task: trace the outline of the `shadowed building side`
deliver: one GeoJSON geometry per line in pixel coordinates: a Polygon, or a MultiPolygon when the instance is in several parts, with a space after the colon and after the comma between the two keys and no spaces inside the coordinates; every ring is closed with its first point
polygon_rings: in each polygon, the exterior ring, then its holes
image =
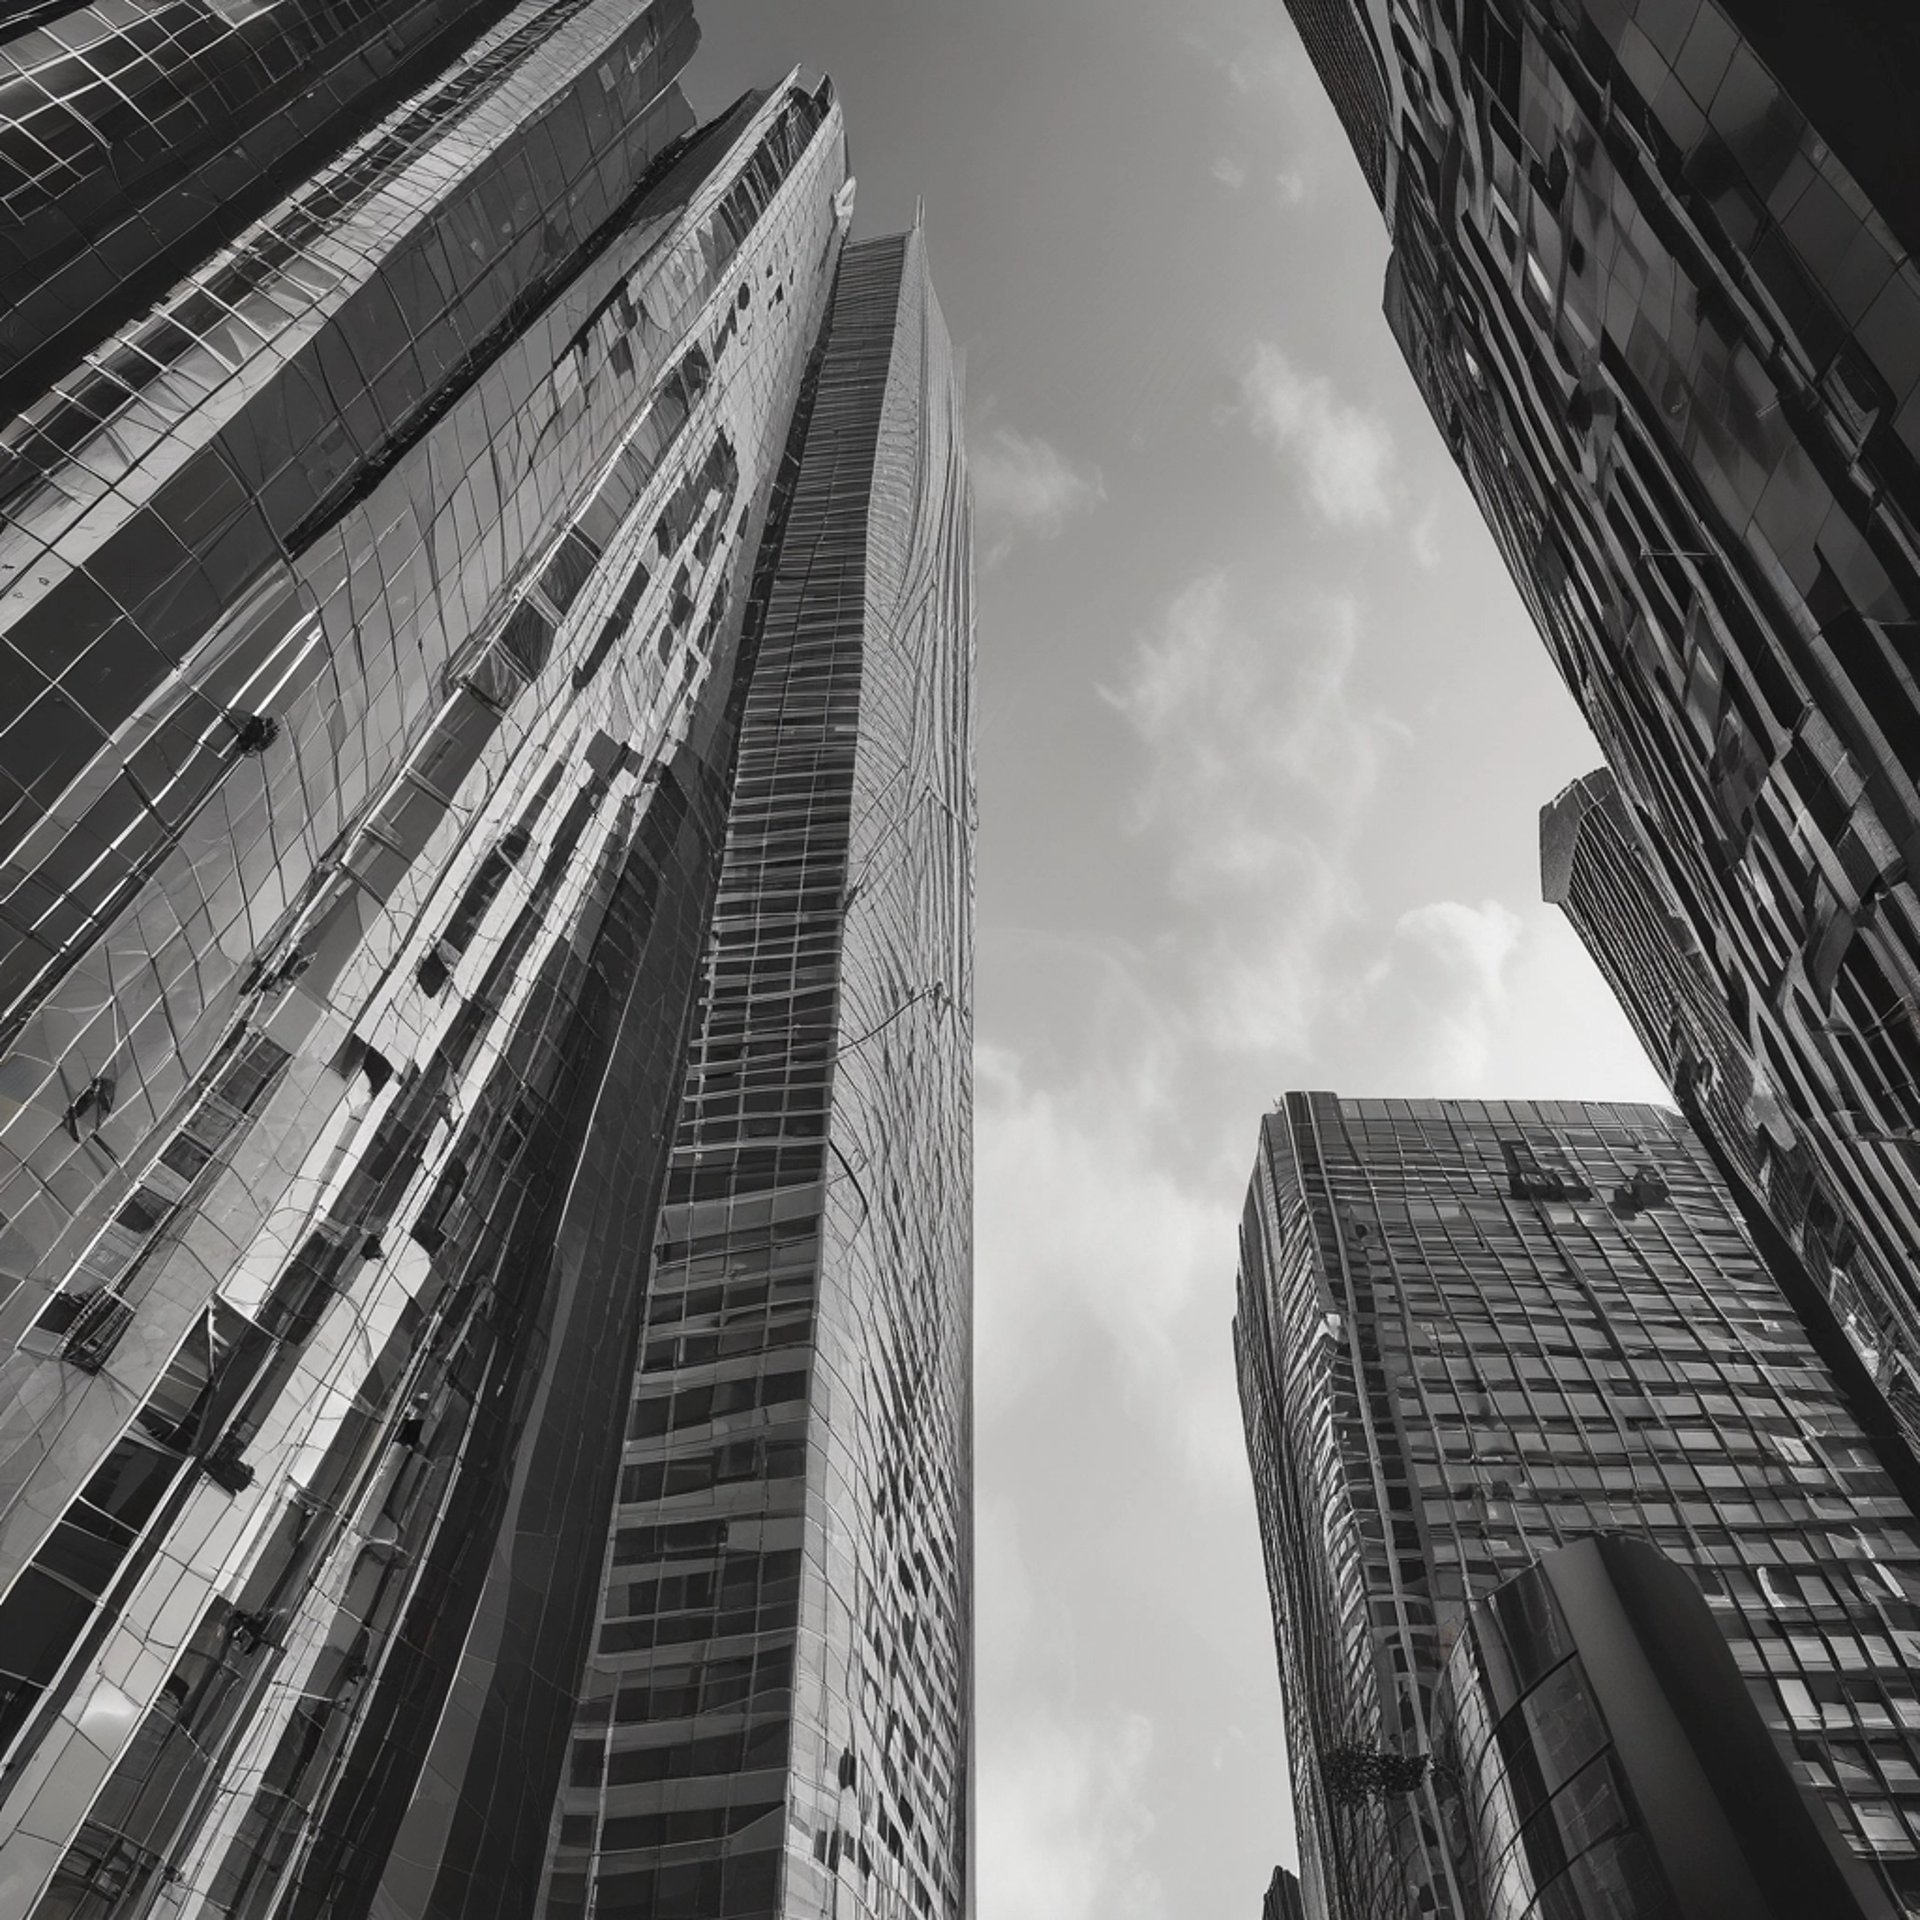
{"type": "Polygon", "coordinates": [[[1262,1905],[1261,1920],[1306,1920],[1298,1878],[1285,1868],[1276,1866],[1262,1905]]]}

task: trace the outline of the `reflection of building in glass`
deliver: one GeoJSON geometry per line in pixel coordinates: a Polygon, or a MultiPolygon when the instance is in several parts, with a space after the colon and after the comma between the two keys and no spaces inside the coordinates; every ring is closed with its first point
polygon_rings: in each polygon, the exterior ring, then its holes
{"type": "Polygon", "coordinates": [[[1755,1920],[1892,1920],[1894,1910],[1845,1845],[1824,1806],[1795,1779],[1785,1747],[1771,1735],[1694,1580],[1650,1546],[1623,1535],[1599,1535],[1556,1550],[1476,1603],[1465,1617],[1435,1701],[1433,1766],[1447,1807],[1447,1841],[1473,1912],[1564,1916],[1564,1920],[1679,1920],[1715,1912],[1755,1920]]]}
{"type": "Polygon", "coordinates": [[[1793,1746],[1798,1772],[1889,1891],[1920,1913],[1920,1535],[1888,1468],[1911,1480],[1911,1459],[1881,1459],[1855,1407],[1884,1422],[1864,1373],[1844,1392],[1785,1303],[1701,1148],[1675,1115],[1655,1107],[1341,1100],[1297,1094],[1266,1121],[1243,1229],[1235,1349],[1277,1633],[1304,1889],[1309,1909],[1342,1920],[1388,1912],[1478,1913],[1449,1848],[1444,1785],[1419,1763],[1435,1744],[1434,1691],[1468,1606],[1559,1545],[1603,1529],[1640,1535],[1685,1567],[1703,1591],[1768,1724],[1793,1746]]]}
{"type": "Polygon", "coordinates": [[[55,222],[32,229],[41,280],[10,276],[5,321],[46,367],[0,437],[0,1909],[27,1914],[527,1914],[577,1833],[556,1795],[597,1761],[576,1735],[577,1688],[618,1614],[652,1678],[620,1695],[607,1778],[624,1870],[656,1873],[662,1912],[706,1894],[723,1855],[725,1912],[801,1911],[833,1870],[872,1901],[957,1913],[964,1896],[968,1670],[965,1065],[970,600],[955,402],[917,242],[898,242],[865,483],[830,397],[848,323],[824,330],[851,204],[840,111],[826,83],[797,74],[700,129],[673,79],[694,40],[686,5],[599,0],[357,8],[179,9],[193,32],[164,44],[107,6],[64,14],[5,44],[0,146],[62,116],[5,124],[17,101],[106,71],[178,155],[58,153],[75,221],[145,223],[109,251],[137,303],[64,266],[55,222]],[[729,1093],[752,1149],[803,1139],[824,1170],[734,1202],[732,1227],[779,1251],[706,1259],[671,1339],[647,1290],[662,1206],[681,1216],[689,1043],[762,951],[788,967],[793,1028],[755,1028],[729,1093]],[[261,187],[230,192],[166,62],[209,63],[261,187]],[[758,772],[781,725],[821,736],[802,804],[758,772]],[[809,413],[841,460],[825,535],[803,499],[809,413]],[[781,894],[783,861],[837,834],[855,873],[781,894]],[[703,1463],[728,1489],[689,1554],[679,1476],[703,1463]],[[795,1814],[749,1836],[734,1815],[765,1795],[769,1730],[795,1814]],[[663,1442],[646,1389],[662,1337],[687,1371],[663,1442]],[[749,842],[771,875],[746,920],[727,901],[749,842]],[[288,124],[288,60],[331,100],[288,124]],[[887,837],[875,839],[863,783],[890,778],[887,837]],[[832,677],[788,636],[843,639],[832,677]]]}
{"type": "MultiPolygon", "coordinates": [[[[1873,1316],[1896,1330],[1920,1320],[1920,902],[1910,871],[1920,840],[1920,205],[1912,159],[1910,102],[1920,88],[1920,13],[1896,0],[1784,6],[1752,0],[1472,0],[1415,14],[1374,0],[1288,0],[1317,59],[1337,9],[1352,26],[1329,90],[1352,99],[1351,43],[1363,43],[1389,131],[1381,197],[1394,240],[1385,305],[1394,332],[1564,678],[1593,726],[1639,832],[1660,850],[1661,882],[1699,938],[1719,992],[1808,1154],[1782,1181],[1788,1216],[1822,1196],[1869,1254],[1861,1280],[1894,1273],[1906,1297],[1873,1316]]],[[[1382,163],[1359,142],[1370,181],[1382,163]]]]}
{"type": "MultiPolygon", "coordinates": [[[[1849,1155],[1820,1161],[1806,1142],[1806,1124],[1775,1097],[1754,1052],[1739,971],[1707,958],[1712,929],[1692,927],[1661,880],[1663,850],[1635,827],[1632,811],[1611,773],[1603,769],[1573,784],[1542,813],[1542,881],[1546,898],[1562,907],[1602,969],[1654,1063],[1671,1085],[1703,1142],[1714,1150],[1734,1196],[1759,1234],[1777,1230],[1860,1354],[1910,1434],[1920,1432],[1920,1301],[1895,1276],[1905,1268],[1856,1236],[1849,1222],[1872,1214],[1871,1197],[1835,1201],[1820,1178],[1823,1164],[1845,1176],[1858,1166],[1849,1155]]],[[[1809,1322],[1822,1315],[1819,1301],[1809,1301],[1809,1322]]]]}

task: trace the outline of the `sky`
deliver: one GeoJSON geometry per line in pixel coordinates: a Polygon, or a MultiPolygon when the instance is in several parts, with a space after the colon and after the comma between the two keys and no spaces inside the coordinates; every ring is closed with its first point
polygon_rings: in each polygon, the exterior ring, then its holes
{"type": "Polygon", "coordinates": [[[705,43],[687,83],[702,113],[800,63],[832,74],[847,117],[859,237],[906,226],[921,196],[935,285],[966,366],[978,581],[979,836],[975,1110],[979,1920],[1254,1920],[1273,1864],[1293,1858],[1275,1654],[1230,1353],[1238,1223],[1262,1112],[1296,1087],[1358,1095],[1658,1099],[1663,1093],[1576,939],[1538,897],[1537,810],[1600,755],[1548,662],[1380,317],[1385,231],[1278,0],[702,0],[705,43]]]}

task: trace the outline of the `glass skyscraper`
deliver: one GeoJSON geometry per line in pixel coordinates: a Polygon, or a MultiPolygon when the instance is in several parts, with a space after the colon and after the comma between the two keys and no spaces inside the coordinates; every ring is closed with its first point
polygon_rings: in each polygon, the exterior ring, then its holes
{"type": "Polygon", "coordinates": [[[1710,1148],[1752,1228],[1776,1234],[1868,1366],[1911,1438],[1920,1438],[1920,1302],[1899,1277],[1906,1265],[1881,1242],[1863,1241],[1853,1224],[1876,1210],[1832,1198],[1803,1118],[1773,1087],[1753,1046],[1750,1025],[1728,1006],[1717,969],[1703,944],[1710,930],[1691,925],[1659,878],[1659,850],[1641,834],[1612,774],[1604,768],[1571,784],[1541,815],[1542,892],[1563,910],[1599,965],[1658,1071],[1668,1080],[1695,1130],[1710,1148]]]}
{"type": "Polygon", "coordinates": [[[1559,669],[1599,739],[1635,833],[1657,850],[1657,884],[1689,927],[1718,997],[1807,1150],[1789,1204],[1819,1200],[1867,1252],[1856,1282],[1898,1287],[1874,1317],[1901,1337],[1920,1315],[1912,1258],[1920,1237],[1920,915],[1911,871],[1920,828],[1920,202],[1914,186],[1909,104],[1920,86],[1920,16],[1898,0],[1783,6],[1761,0],[1473,0],[1418,10],[1384,0],[1288,0],[1392,231],[1387,318],[1559,669]]]}
{"type": "Polygon", "coordinates": [[[545,1912],[957,1916],[967,1912],[971,1709],[970,1267],[971,863],[969,516],[954,365],[917,232],[848,249],[807,403],[811,415],[780,534],[764,551],[733,809],[647,1300],[624,1462],[610,1507],[596,1641],[576,1720],[545,1912]]]}
{"type": "MultiPolygon", "coordinates": [[[[1435,1692],[1473,1606],[1556,1550],[1594,1532],[1636,1535],[1685,1569],[1705,1598],[1761,1717],[1895,1910],[1920,1912],[1920,1536],[1910,1504],[1912,1460],[1890,1444],[1866,1379],[1845,1386],[1812,1348],[1699,1145],[1677,1116],[1656,1107],[1364,1100],[1296,1094],[1266,1120],[1242,1230],[1236,1355],[1275,1622],[1307,1911],[1342,1920],[1391,1912],[1479,1915],[1457,1772],[1421,1764],[1440,1746],[1435,1692]],[[1360,1791],[1377,1774],[1397,1791],[1360,1791]]],[[[1633,1913],[1628,1857],[1615,1848],[1587,1863],[1593,1881],[1569,1915],[1633,1913]]],[[[1626,1815],[1600,1799],[1566,1825],[1563,1865],[1614,1835],[1626,1815]]]]}
{"type": "Polygon", "coordinates": [[[17,406],[0,446],[0,1910],[40,1916],[454,1914],[761,1915],[967,1911],[971,1732],[968,1027],[971,1003],[970,532],[954,370],[917,234],[848,249],[853,188],[831,87],[801,72],[700,126],[674,80],[697,37],[685,3],[113,8],[41,9],[0,52],[0,148],[33,158],[1,324],[17,406]]]}

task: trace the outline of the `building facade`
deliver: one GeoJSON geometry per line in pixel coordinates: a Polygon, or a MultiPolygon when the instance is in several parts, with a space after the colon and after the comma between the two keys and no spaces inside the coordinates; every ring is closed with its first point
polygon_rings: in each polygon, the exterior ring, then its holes
{"type": "MultiPolygon", "coordinates": [[[[434,79],[473,41],[512,12],[511,0],[456,7],[443,0],[396,0],[381,6],[340,6],[333,0],[264,0],[243,7],[200,0],[163,0],[138,11],[100,5],[19,6],[0,58],[0,157],[6,171],[6,230],[0,242],[0,413],[12,415],[148,306],[395,107],[434,79]]],[[[652,6],[661,85],[683,66],[696,37],[690,0],[652,6]]],[[[558,27],[578,6],[545,9],[544,24],[558,27]]]]}
{"type": "Polygon", "coordinates": [[[1920,21],[1896,0],[1840,0],[1814,10],[1735,0],[1462,0],[1458,7],[1413,8],[1397,0],[1288,0],[1316,60],[1343,12],[1342,59],[1322,68],[1350,129],[1362,93],[1382,125],[1356,144],[1393,236],[1385,306],[1391,327],[1563,677],[1595,730],[1638,833],[1660,849],[1665,881],[1765,1082],[1798,1127],[1812,1184],[1870,1256],[1862,1272],[1901,1293],[1874,1310],[1888,1328],[1911,1326],[1920,1294],[1920,902],[1910,870],[1920,839],[1920,228],[1903,103],[1920,84],[1920,21]],[[1371,61],[1365,88],[1354,81],[1356,44],[1371,61]]]}
{"type": "Polygon", "coordinates": [[[28,270],[7,281],[9,367],[40,369],[0,441],[0,1910],[37,1915],[577,1912],[581,1714],[629,1702],[610,1652],[672,1645],[617,1723],[606,1779],[625,1889],[602,1889],[598,1912],[812,1913],[837,1869],[877,1913],[965,1911],[970,1688],[967,1061],[971,880],[969,527],[953,373],[917,234],[895,244],[888,292],[865,251],[842,258],[852,201],[841,112],[826,82],[800,73],[700,126],[674,80],[696,37],[680,0],[234,9],[189,3],[138,16],[102,5],[42,19],[0,51],[0,141],[42,140],[28,270]],[[753,1177],[718,1206],[741,1233],[712,1304],[660,1241],[696,1200],[689,1072],[728,1048],[753,1177]],[[786,966],[793,1019],[714,1039],[739,972],[786,966]],[[68,137],[104,83],[142,116],[137,166],[68,137]],[[689,1441],[740,1520],[674,1518],[689,1441]],[[761,1141],[792,1134],[826,1170],[766,1180],[761,1141]],[[673,1427],[653,1428],[660,1341],[680,1354],[673,1427]],[[249,166],[245,184],[199,124],[211,100],[249,166]],[[837,834],[844,899],[823,866],[781,890],[837,834]],[[88,273],[69,268],[60,217],[88,237],[88,273]],[[141,293],[96,286],[97,255],[141,293]]]}
{"type": "Polygon", "coordinates": [[[1476,1911],[1657,1920],[1716,1913],[1740,1920],[1892,1920],[1896,1910],[1845,1844],[1822,1803],[1797,1783],[1785,1746],[1770,1735],[1694,1579],[1642,1540],[1606,1533],[1555,1550],[1471,1606],[1436,1694],[1434,1771],[1450,1790],[1449,1848],[1476,1911]]]}
{"type": "Polygon", "coordinates": [[[1553,1550],[1592,1532],[1624,1531],[1656,1546],[1698,1582],[1761,1715],[1895,1910],[1920,1912],[1920,1529],[1894,1475],[1911,1470],[1875,1445],[1870,1382],[1848,1392],[1812,1348],[1696,1139],[1670,1111],[1647,1107],[1342,1100],[1296,1094],[1267,1119],[1243,1225],[1235,1338],[1245,1422],[1273,1604],[1306,1908],[1342,1920],[1398,1911],[1474,1916],[1483,1910],[1460,1862],[1448,1780],[1421,1762],[1436,1749],[1435,1693],[1471,1606],[1553,1550]],[[1394,1794],[1358,1792],[1375,1771],[1399,1782],[1394,1794]]]}
{"type": "Polygon", "coordinates": [[[1870,1195],[1833,1193],[1826,1175],[1853,1169],[1850,1156],[1818,1153],[1808,1140],[1819,1116],[1804,1117],[1777,1096],[1753,1047],[1751,1027],[1728,1006],[1724,982],[1739,975],[1708,958],[1713,929],[1692,925],[1663,879],[1663,850],[1641,833],[1613,775],[1603,768],[1573,783],[1541,813],[1541,859],[1543,896],[1561,907],[1601,969],[1657,1069],[1674,1089],[1689,1121],[1714,1154],[1751,1227],[1778,1232],[1869,1370],[1911,1439],[1920,1437],[1920,1312],[1902,1279],[1910,1264],[1855,1232],[1854,1221],[1874,1217],[1870,1195]]]}
{"type": "Polygon", "coordinates": [[[851,247],[843,257],[788,513],[755,595],[757,663],[743,709],[738,778],[663,1213],[657,1230],[621,1477],[607,1513],[604,1585],[542,1910],[551,1914],[965,1915],[969,1910],[971,1667],[970,1235],[971,915],[970,524],[954,363],[917,232],[851,247]]]}

